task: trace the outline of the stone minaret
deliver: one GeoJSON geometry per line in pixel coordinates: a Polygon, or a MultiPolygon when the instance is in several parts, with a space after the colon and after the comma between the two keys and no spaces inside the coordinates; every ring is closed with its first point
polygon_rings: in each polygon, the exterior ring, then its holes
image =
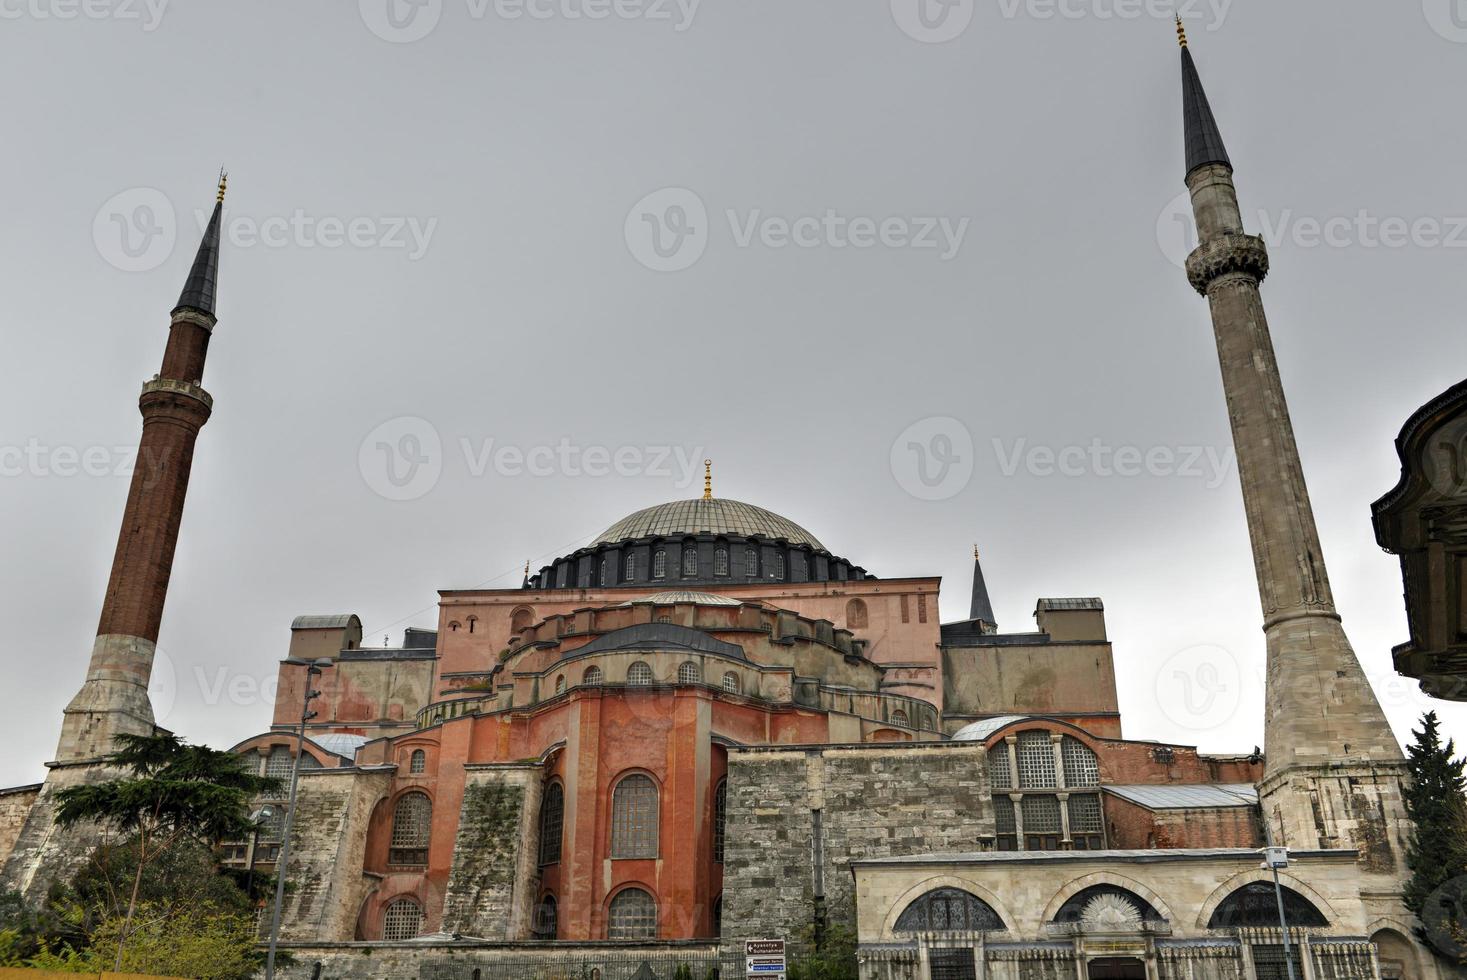
{"type": "Polygon", "coordinates": [[[1400,796],[1404,767],[1402,752],[1341,625],[1331,590],[1260,293],[1270,263],[1264,241],[1245,232],[1228,155],[1182,32],[1182,62],[1187,174],[1200,244],[1186,262],[1189,281],[1210,304],[1264,617],[1267,658],[1264,779],[1260,786],[1262,808],[1273,841],[1295,848],[1354,848],[1360,850],[1362,870],[1382,893],[1397,892],[1404,867],[1406,824],[1400,796]]]}
{"type": "Polygon", "coordinates": [[[217,202],[179,301],[172,312],[169,336],[159,374],[144,384],[139,404],[143,420],[142,437],[87,675],[81,689],[66,707],[56,760],[62,765],[90,762],[110,754],[115,734],[148,734],[154,729],[154,719],[147,691],[188,485],[196,438],[211,414],[212,397],[200,386],[211,332],[216,322],[215,304],[221,216],[226,180],[221,176],[217,202]]]}

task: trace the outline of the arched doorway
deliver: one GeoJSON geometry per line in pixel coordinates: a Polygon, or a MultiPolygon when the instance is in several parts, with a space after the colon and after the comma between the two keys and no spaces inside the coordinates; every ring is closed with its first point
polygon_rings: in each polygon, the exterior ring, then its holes
{"type": "Polygon", "coordinates": [[[1107,957],[1090,960],[1087,966],[1088,980],[1147,980],[1147,972],[1144,964],[1139,958],[1107,957]]]}

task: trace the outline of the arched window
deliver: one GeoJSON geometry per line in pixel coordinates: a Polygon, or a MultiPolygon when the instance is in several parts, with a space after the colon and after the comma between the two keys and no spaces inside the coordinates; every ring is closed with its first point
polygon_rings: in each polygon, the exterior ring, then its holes
{"type": "Polygon", "coordinates": [[[455,632],[459,629],[461,624],[457,621],[452,621],[448,624],[450,631],[455,632]]]}
{"type": "Polygon", "coordinates": [[[627,674],[627,684],[631,686],[650,686],[653,682],[653,672],[648,664],[638,660],[629,666],[627,674]]]}
{"type": "Polygon", "coordinates": [[[890,721],[891,724],[905,727],[909,727],[909,719],[907,714],[904,710],[898,709],[891,712],[890,721]]]}
{"type": "Polygon", "coordinates": [[[741,686],[739,676],[733,672],[728,672],[724,674],[722,684],[724,691],[732,693],[740,693],[741,686]]]}
{"type": "Polygon", "coordinates": [[[623,582],[630,582],[635,579],[636,569],[636,557],[634,553],[630,553],[626,555],[624,566],[624,571],[623,582]]]}
{"type": "Polygon", "coordinates": [[[701,681],[701,671],[697,663],[690,661],[680,664],[678,671],[678,682],[681,684],[695,684],[701,681]]]}
{"type": "Polygon", "coordinates": [[[727,576],[729,573],[729,554],[726,548],[717,548],[714,553],[714,572],[715,576],[727,576]]]}
{"type": "Polygon", "coordinates": [[[564,675],[561,675],[556,678],[554,689],[556,695],[562,694],[566,689],[567,683],[564,675]]]}
{"type": "Polygon", "coordinates": [[[667,557],[665,549],[659,549],[653,554],[652,573],[654,579],[662,579],[666,577],[666,569],[667,557]]]}
{"type": "MultiPolygon", "coordinates": [[[[1209,921],[1208,929],[1220,929],[1242,927],[1278,928],[1279,916],[1274,888],[1271,882],[1259,881],[1244,885],[1231,893],[1216,908],[1209,921]]],[[[1285,917],[1291,927],[1325,927],[1329,925],[1328,920],[1312,902],[1296,891],[1286,886],[1282,886],[1285,917]]]]}
{"type": "Polygon", "coordinates": [[[727,805],[727,782],[724,780],[719,782],[715,791],[714,806],[713,849],[715,862],[723,863],[725,851],[726,819],[727,805]]]}
{"type": "Polygon", "coordinates": [[[635,859],[656,858],[658,854],[659,820],[657,787],[649,777],[641,774],[632,774],[621,780],[613,791],[612,811],[611,855],[612,859],[635,859]]]}
{"type": "Polygon", "coordinates": [[[775,580],[782,580],[785,574],[784,567],[784,557],[782,553],[777,553],[773,555],[770,563],[771,567],[771,578],[775,580]]]}
{"type": "Polygon", "coordinates": [[[754,549],[750,548],[745,550],[745,573],[748,578],[758,578],[758,552],[754,549]]]}
{"type": "Polygon", "coordinates": [[[869,624],[868,610],[865,602],[859,598],[848,601],[846,609],[846,626],[852,629],[867,628],[869,624]]]}
{"type": "MultiPolygon", "coordinates": [[[[1143,921],[1161,921],[1163,917],[1148,901],[1131,891],[1114,885],[1102,884],[1085,888],[1068,899],[1055,915],[1055,922],[1079,922],[1099,928],[1111,927],[1122,928],[1133,926],[1138,928],[1143,921]]],[[[1273,921],[1277,924],[1276,913],[1273,921]]]]}
{"type": "Polygon", "coordinates": [[[423,774],[426,769],[426,756],[425,751],[421,749],[417,749],[412,752],[410,756],[409,769],[409,774],[423,774]]]}
{"type": "Polygon", "coordinates": [[[539,864],[543,866],[557,863],[561,860],[564,814],[564,792],[562,784],[558,781],[552,782],[546,790],[541,809],[540,846],[539,864]]]}
{"type": "Polygon", "coordinates": [[[893,930],[900,933],[935,931],[992,931],[1005,929],[1001,919],[989,904],[973,895],[957,889],[941,888],[927,893],[915,900],[901,913],[893,930]]]}
{"type": "Polygon", "coordinates": [[[714,901],[712,909],[712,925],[715,936],[721,936],[721,931],[723,908],[723,897],[721,893],[714,901]]]}
{"type": "Polygon", "coordinates": [[[476,625],[478,621],[478,617],[474,615],[467,616],[468,632],[472,634],[476,631],[476,625]]]}
{"type": "Polygon", "coordinates": [[[583,684],[587,686],[599,686],[602,682],[602,672],[600,668],[596,666],[590,666],[585,671],[583,675],[583,684]]]}
{"type": "Polygon", "coordinates": [[[430,834],[432,806],[429,796],[418,792],[409,792],[400,797],[394,809],[388,859],[390,864],[418,866],[426,865],[430,834]]]}
{"type": "Polygon", "coordinates": [[[648,892],[635,888],[629,888],[618,893],[613,899],[609,907],[607,938],[611,940],[647,940],[657,938],[657,911],[655,901],[648,892]]]}
{"type": "Polygon", "coordinates": [[[420,933],[422,921],[422,910],[416,902],[408,898],[399,898],[388,905],[384,911],[382,937],[384,941],[405,941],[416,937],[420,933]]]}
{"type": "Polygon", "coordinates": [[[600,562],[599,569],[599,577],[598,584],[605,586],[611,585],[610,574],[609,557],[603,555],[600,562]]]}
{"type": "Polygon", "coordinates": [[[1049,732],[1040,730],[1019,732],[1017,746],[1019,777],[1019,787],[1024,788],[1056,788],[1056,768],[1052,741],[1049,732]]]}
{"type": "Polygon", "coordinates": [[[511,625],[511,633],[517,634],[530,627],[533,623],[534,613],[532,609],[522,607],[518,609],[512,614],[511,625]]]}
{"type": "Polygon", "coordinates": [[[1065,735],[1061,743],[1066,787],[1094,787],[1100,785],[1100,776],[1097,756],[1089,747],[1075,737],[1065,735]]]}
{"type": "Polygon", "coordinates": [[[556,900],[553,895],[546,894],[536,908],[532,925],[532,933],[535,940],[548,941],[556,940],[558,934],[558,909],[556,900]]]}
{"type": "Polygon", "coordinates": [[[682,573],[684,577],[696,577],[698,573],[698,553],[696,547],[688,546],[683,549],[682,556],[682,573]]]}

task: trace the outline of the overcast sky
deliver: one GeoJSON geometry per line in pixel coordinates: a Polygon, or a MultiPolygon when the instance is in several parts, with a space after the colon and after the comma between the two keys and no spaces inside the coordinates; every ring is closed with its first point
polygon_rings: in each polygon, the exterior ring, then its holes
{"type": "MultiPolygon", "coordinates": [[[[1128,735],[1242,752],[1263,741],[1261,617],[1207,307],[1186,283],[1178,57],[1167,3],[1132,0],[988,0],[920,11],[911,0],[390,0],[214,4],[124,0],[0,0],[0,70],[12,138],[0,160],[6,277],[0,423],[4,526],[0,613],[12,651],[0,701],[10,738],[0,783],[38,781],[86,665],[125,498],[139,384],[153,375],[221,162],[232,172],[219,316],[205,379],[217,409],[201,436],[160,643],[159,723],[222,747],[267,727],[271,686],[296,614],[357,612],[372,639],[435,623],[436,590],[518,584],[522,564],[570,551],[631,510],[697,493],[703,456],[716,459],[716,492],[782,512],[878,575],[943,575],[943,618],[966,616],[972,543],[980,543],[1001,628],[1026,631],[1038,596],[1104,597],[1128,735]]],[[[1467,743],[1467,707],[1429,702],[1391,671],[1389,649],[1407,638],[1398,563],[1374,545],[1368,505],[1397,481],[1393,439],[1409,413],[1463,376],[1467,350],[1467,131],[1460,125],[1467,15],[1450,1],[1264,3],[1184,4],[1196,55],[1235,163],[1250,228],[1268,234],[1274,262],[1265,297],[1338,603],[1399,736],[1430,706],[1467,743]]]]}

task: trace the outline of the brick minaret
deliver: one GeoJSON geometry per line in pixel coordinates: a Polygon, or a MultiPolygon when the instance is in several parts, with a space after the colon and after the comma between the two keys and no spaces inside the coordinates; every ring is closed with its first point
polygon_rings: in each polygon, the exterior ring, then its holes
{"type": "Polygon", "coordinates": [[[72,765],[109,755],[115,734],[150,732],[155,724],[147,692],[198,432],[211,415],[212,397],[200,386],[211,332],[214,326],[220,227],[226,180],[221,176],[218,199],[179,301],[172,312],[170,331],[160,372],[143,385],[139,406],[144,420],[139,450],[86,680],[65,709],[57,762],[72,765]]]}
{"type": "Polygon", "coordinates": [[[1245,233],[1230,160],[1179,23],[1181,36],[1187,172],[1200,244],[1186,262],[1190,283],[1209,300],[1263,610],[1267,657],[1264,778],[1259,788],[1264,818],[1273,842],[1296,848],[1346,848],[1360,851],[1360,870],[1380,919],[1410,920],[1399,900],[1408,827],[1400,795],[1405,769],[1402,752],[1345,633],[1335,607],[1261,297],[1270,262],[1263,239],[1245,233]]]}

